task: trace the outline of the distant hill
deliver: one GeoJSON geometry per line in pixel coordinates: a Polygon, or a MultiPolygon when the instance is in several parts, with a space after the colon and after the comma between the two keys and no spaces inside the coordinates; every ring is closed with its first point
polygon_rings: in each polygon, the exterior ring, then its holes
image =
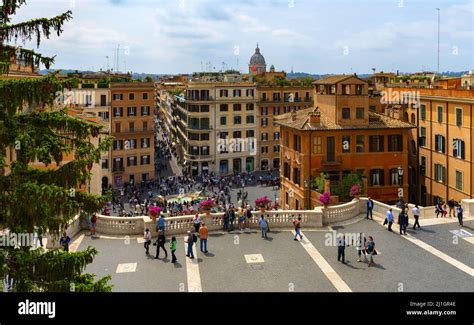
{"type": "MultiPolygon", "coordinates": [[[[57,71],[61,71],[61,75],[66,75],[70,73],[77,73],[90,74],[96,72],[96,71],[81,70],[67,69],[48,69],[50,70],[43,69],[45,70],[40,70],[39,74],[44,75],[57,71]]],[[[132,79],[139,79],[143,80],[148,76],[152,77],[154,80],[158,80],[165,76],[169,76],[165,74],[157,74],[137,73],[132,73],[132,79]]]]}
{"type": "MultiPolygon", "coordinates": [[[[302,78],[310,77],[316,80],[319,79],[329,76],[334,74],[313,74],[302,72],[296,72],[292,73],[287,73],[287,78],[289,79],[302,78]]],[[[441,72],[441,75],[447,77],[459,77],[468,73],[468,71],[461,71],[457,72],[447,71],[445,72],[441,72]]],[[[371,73],[366,73],[356,75],[360,78],[365,78],[369,77],[373,74],[371,73]]],[[[416,72],[401,72],[400,75],[407,74],[411,74],[416,72]]]]}

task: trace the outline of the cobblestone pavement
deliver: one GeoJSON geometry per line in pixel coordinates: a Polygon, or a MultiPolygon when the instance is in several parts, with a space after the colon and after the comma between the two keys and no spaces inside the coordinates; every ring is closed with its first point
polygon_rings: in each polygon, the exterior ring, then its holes
{"type": "MultiPolygon", "coordinates": [[[[84,235],[78,245],[79,251],[89,245],[96,247],[99,253],[94,261],[85,270],[101,276],[111,274],[114,291],[184,292],[189,291],[220,292],[286,292],[290,291],[329,292],[343,291],[366,292],[387,292],[474,291],[473,266],[474,236],[454,239],[452,231],[460,230],[456,222],[428,225],[417,231],[409,230],[407,236],[400,237],[397,232],[389,233],[381,224],[382,220],[371,221],[363,220],[349,225],[316,230],[305,229],[303,224],[303,241],[294,241],[292,230],[272,231],[267,240],[263,239],[258,231],[224,233],[220,232],[212,233],[209,239],[208,255],[197,251],[195,260],[186,259],[183,237],[178,237],[177,264],[173,265],[170,260],[161,255],[159,260],[149,258],[145,254],[141,237],[102,237],[96,240],[84,235]],[[350,235],[362,232],[367,236],[373,236],[379,253],[375,258],[375,266],[369,268],[365,262],[357,262],[357,251],[351,242],[345,251],[346,264],[337,261],[337,251],[333,239],[335,232],[350,235]]],[[[474,235],[474,221],[467,221],[464,229],[474,235]]],[[[156,247],[151,245],[151,252],[154,256],[156,247]]]]}

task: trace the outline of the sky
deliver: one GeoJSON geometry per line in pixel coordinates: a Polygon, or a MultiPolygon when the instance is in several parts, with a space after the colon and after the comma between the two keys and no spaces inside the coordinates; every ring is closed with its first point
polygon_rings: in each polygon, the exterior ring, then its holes
{"type": "MultiPolygon", "coordinates": [[[[56,55],[55,69],[95,70],[113,68],[115,55],[119,46],[119,70],[143,73],[172,74],[235,68],[247,73],[250,58],[258,44],[269,68],[273,64],[277,70],[322,74],[335,73],[371,73],[373,68],[379,71],[437,71],[438,7],[441,13],[440,38],[440,71],[462,71],[474,69],[474,0],[29,0],[27,4],[19,9],[13,23],[40,17],[52,17],[68,10],[72,11],[74,19],[64,24],[64,32],[59,38],[54,35],[42,42],[38,51],[46,55],[56,55]]],[[[33,50],[36,45],[32,43],[18,44],[33,50]]]]}

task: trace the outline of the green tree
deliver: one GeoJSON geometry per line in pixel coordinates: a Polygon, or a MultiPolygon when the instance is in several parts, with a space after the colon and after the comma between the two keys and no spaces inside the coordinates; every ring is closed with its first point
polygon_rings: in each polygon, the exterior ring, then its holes
{"type": "MultiPolygon", "coordinates": [[[[72,191],[90,179],[90,169],[93,163],[98,163],[102,152],[107,150],[112,139],[106,137],[96,149],[89,139],[100,136],[101,126],[68,115],[65,108],[54,108],[55,96],[75,84],[75,80],[59,80],[54,74],[36,78],[7,79],[0,76],[0,228],[11,233],[33,233],[35,228],[45,229],[56,238],[81,208],[88,213],[97,212],[109,198],[90,194],[72,191]],[[34,160],[48,166],[55,162],[59,168],[42,170],[34,169],[30,165],[34,160]],[[62,157],[68,154],[74,154],[74,161],[61,165],[62,157]],[[14,158],[7,160],[7,151],[14,158]]],[[[0,279],[10,274],[14,279],[13,292],[58,292],[74,290],[79,291],[110,291],[109,276],[96,281],[93,274],[81,274],[97,253],[95,249],[90,247],[80,252],[70,253],[58,250],[33,249],[29,246],[11,247],[0,247],[0,279]]],[[[33,69],[42,63],[48,69],[54,61],[54,57],[45,57],[38,53],[16,46],[18,41],[26,42],[34,38],[38,48],[42,37],[49,38],[53,31],[58,37],[61,33],[63,24],[73,18],[70,11],[52,18],[41,18],[15,24],[11,24],[11,18],[21,6],[25,5],[26,0],[0,0],[0,57],[1,75],[8,72],[12,61],[19,61],[33,69]]]]}
{"type": "Polygon", "coordinates": [[[146,76],[145,78],[145,82],[149,82],[147,83],[153,82],[153,78],[150,76],[146,76]]]}
{"type": "Polygon", "coordinates": [[[339,183],[336,193],[339,197],[342,200],[346,200],[350,198],[350,195],[351,187],[356,184],[360,186],[360,187],[362,194],[364,190],[363,187],[363,182],[360,174],[356,173],[350,173],[350,174],[343,176],[342,180],[339,183]]]}

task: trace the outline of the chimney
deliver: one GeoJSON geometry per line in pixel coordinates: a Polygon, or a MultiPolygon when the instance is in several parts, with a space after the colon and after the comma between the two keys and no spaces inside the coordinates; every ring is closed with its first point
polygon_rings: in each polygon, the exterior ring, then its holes
{"type": "Polygon", "coordinates": [[[310,124],[320,124],[321,122],[321,114],[319,110],[319,107],[316,107],[315,111],[309,113],[309,120],[310,124]]]}
{"type": "Polygon", "coordinates": [[[294,121],[296,120],[297,114],[296,109],[293,109],[291,113],[291,120],[294,121]]]}

